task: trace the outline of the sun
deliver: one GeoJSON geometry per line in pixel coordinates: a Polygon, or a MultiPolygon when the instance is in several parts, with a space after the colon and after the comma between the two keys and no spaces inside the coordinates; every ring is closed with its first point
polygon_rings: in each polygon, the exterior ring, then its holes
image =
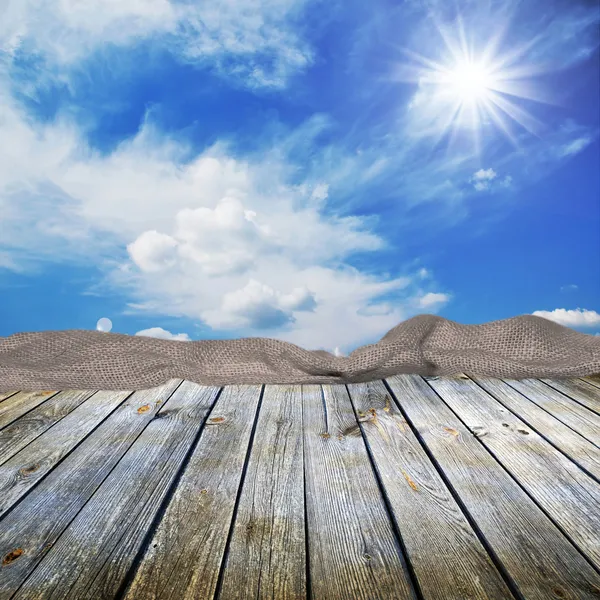
{"type": "Polygon", "coordinates": [[[445,46],[438,48],[439,60],[430,59],[407,48],[402,49],[403,53],[421,64],[409,63],[399,64],[395,77],[397,81],[417,83],[417,88],[409,103],[407,116],[411,121],[411,127],[422,137],[432,137],[436,144],[449,133],[449,144],[453,143],[461,132],[472,134],[478,153],[481,149],[482,142],[489,138],[490,127],[498,129],[518,148],[519,135],[513,130],[516,125],[539,137],[545,126],[526,110],[522,100],[553,104],[546,93],[532,84],[531,77],[541,73],[540,67],[519,64],[533,42],[512,48],[503,54],[498,52],[502,39],[502,32],[508,28],[502,26],[498,32],[490,31],[487,44],[479,46],[468,36],[460,19],[451,27],[436,26],[445,46]]]}
{"type": "Polygon", "coordinates": [[[494,80],[489,68],[484,65],[473,64],[466,61],[457,64],[453,69],[448,72],[447,81],[450,93],[454,94],[463,102],[476,102],[489,97],[489,93],[494,87],[494,80]]]}

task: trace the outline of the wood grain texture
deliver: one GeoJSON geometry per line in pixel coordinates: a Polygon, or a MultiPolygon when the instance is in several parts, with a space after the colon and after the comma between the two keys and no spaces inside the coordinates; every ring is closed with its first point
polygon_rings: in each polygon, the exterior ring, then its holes
{"type": "Polygon", "coordinates": [[[348,431],[356,427],[357,421],[345,386],[330,386],[302,385],[304,430],[306,498],[311,590],[314,599],[340,600],[371,600],[416,598],[405,560],[395,533],[367,453],[362,435],[347,435],[348,431]]]}
{"type": "MultiPolygon", "coordinates": [[[[348,386],[352,402],[362,422],[360,426],[373,456],[374,462],[383,484],[395,520],[423,596],[426,600],[502,599],[514,597],[454,498],[413,432],[405,421],[382,381],[354,384],[348,386]]],[[[357,427],[348,431],[346,435],[357,436],[361,433],[357,427]]]]}
{"type": "Polygon", "coordinates": [[[0,404],[0,430],[6,427],[19,418],[28,412],[32,410],[50,398],[58,393],[58,391],[37,391],[33,392],[19,392],[11,396],[0,404]]]}
{"type": "Polygon", "coordinates": [[[427,381],[471,431],[479,431],[478,439],[522,486],[528,493],[596,567],[600,567],[600,485],[587,475],[575,464],[473,382],[444,379],[427,381]]]}
{"type": "Polygon", "coordinates": [[[200,386],[191,382],[183,382],[162,405],[99,488],[73,520],[16,594],[15,598],[27,598],[92,600],[115,597],[129,570],[185,458],[199,432],[220,388],[200,386]],[[80,566],[75,570],[69,567],[76,562],[80,566]]]}
{"type": "MultiPolygon", "coordinates": [[[[578,378],[578,380],[583,381],[589,383],[595,387],[600,388],[600,374],[596,374],[596,375],[578,378]]],[[[551,380],[546,380],[549,381],[551,380]]]]}
{"type": "Polygon", "coordinates": [[[567,396],[541,381],[528,379],[524,380],[514,380],[506,379],[505,382],[584,437],[597,446],[600,442],[599,434],[600,430],[600,416],[567,396]]]}
{"type": "Polygon", "coordinates": [[[0,402],[2,402],[8,398],[12,396],[18,392],[18,390],[14,390],[16,391],[0,392],[0,402]]]}
{"type": "Polygon", "coordinates": [[[74,448],[124,401],[131,392],[111,392],[95,393],[85,402],[55,425],[0,465],[0,519],[20,499],[36,485],[74,448]]]}
{"type": "Polygon", "coordinates": [[[48,400],[24,415],[0,431],[0,466],[23,448],[30,443],[93,395],[95,391],[64,391],[55,395],[48,400]]]}
{"type": "MultiPolygon", "coordinates": [[[[421,377],[414,375],[401,375],[386,380],[408,420],[415,429],[464,507],[523,598],[530,600],[544,600],[552,598],[591,600],[600,598],[600,576],[529,496],[494,458],[480,441],[493,434],[487,426],[471,430],[462,423],[432,388],[421,377]]],[[[497,415],[502,418],[511,413],[499,406],[497,415]]]]}
{"type": "Polygon", "coordinates": [[[566,380],[543,379],[539,380],[571,398],[596,413],[600,415],[600,382],[597,388],[592,382],[573,378],[566,380]]]}
{"type": "Polygon", "coordinates": [[[594,477],[600,481],[600,449],[562,422],[500,379],[471,377],[475,382],[484,389],[498,401],[512,411],[530,427],[535,430],[594,477]]]}
{"type": "Polygon", "coordinates": [[[228,600],[250,600],[254,599],[303,600],[307,597],[303,442],[301,385],[291,386],[266,386],[238,508],[232,537],[227,556],[219,597],[228,600]]]}
{"type": "Polygon", "coordinates": [[[169,504],[154,533],[124,596],[124,600],[189,599],[213,599],[230,529],[244,464],[249,450],[250,439],[260,396],[261,386],[226,386],[209,416],[202,434],[169,504]]]}
{"type": "MultiPolygon", "coordinates": [[[[19,466],[17,459],[23,455],[28,460],[21,463],[27,470],[34,460],[39,468],[26,474],[18,473],[12,480],[18,491],[12,492],[12,498],[21,497],[23,487],[30,493],[0,520],[0,554],[3,558],[0,581],[0,597],[11,597],[45,555],[49,552],[73,519],[85,505],[158,410],[161,405],[180,384],[180,380],[174,380],[158,388],[134,392],[106,391],[96,393],[87,401],[94,403],[92,409],[86,409],[86,402],[16,455],[3,468],[15,460],[14,468],[19,466]],[[82,411],[89,418],[85,428],[79,428],[74,435],[72,429],[79,426],[77,411],[82,411]],[[36,484],[27,482],[34,477],[36,484]],[[95,430],[88,427],[93,423],[95,430]],[[70,449],[74,451],[65,456],[70,449]]],[[[66,570],[75,572],[85,563],[79,559],[63,565],[57,576],[66,570]]]]}
{"type": "Polygon", "coordinates": [[[351,600],[429,600],[494,598],[600,600],[600,485],[597,480],[600,448],[547,410],[547,405],[568,415],[598,415],[580,399],[582,394],[595,403],[600,387],[585,379],[524,381],[535,402],[506,381],[462,375],[451,378],[401,375],[382,381],[347,385],[246,385],[209,388],[176,379],[156,388],[134,392],[79,390],[16,393],[0,401],[4,422],[0,438],[0,598],[95,600],[242,600],[351,600]]]}

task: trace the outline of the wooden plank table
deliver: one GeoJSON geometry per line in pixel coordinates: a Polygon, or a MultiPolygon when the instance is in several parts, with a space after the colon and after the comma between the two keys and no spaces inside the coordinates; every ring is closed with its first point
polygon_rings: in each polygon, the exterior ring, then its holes
{"type": "Polygon", "coordinates": [[[472,377],[440,378],[400,375],[384,380],[348,385],[287,385],[207,387],[175,379],[151,390],[125,391],[74,390],[2,393],[0,401],[0,600],[27,599],[328,600],[600,599],[600,381],[596,378],[560,380],[504,380],[472,377]]]}

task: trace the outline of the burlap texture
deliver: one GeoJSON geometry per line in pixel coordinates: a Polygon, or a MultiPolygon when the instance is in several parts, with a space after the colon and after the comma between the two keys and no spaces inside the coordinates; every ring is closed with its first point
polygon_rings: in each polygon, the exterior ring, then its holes
{"type": "Polygon", "coordinates": [[[185,379],[202,385],[265,384],[331,384],[365,382],[400,374],[410,373],[428,376],[451,376],[460,373],[477,376],[514,379],[533,378],[566,378],[600,374],[600,337],[581,333],[540,317],[527,315],[476,325],[464,325],[433,315],[420,315],[407,320],[392,329],[377,343],[360,347],[346,357],[337,357],[325,351],[309,351],[290,343],[266,338],[247,338],[232,340],[209,340],[185,342],[84,330],[29,332],[0,337],[0,391],[63,390],[67,389],[132,390],[155,387],[175,378],[185,379]]]}

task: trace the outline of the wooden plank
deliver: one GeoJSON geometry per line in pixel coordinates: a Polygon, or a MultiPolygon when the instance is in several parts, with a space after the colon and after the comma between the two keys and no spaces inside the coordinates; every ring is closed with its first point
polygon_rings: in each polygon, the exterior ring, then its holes
{"type": "MultiPolygon", "coordinates": [[[[487,428],[467,428],[422,378],[415,375],[403,375],[386,379],[410,423],[415,429],[487,542],[524,598],[535,600],[557,597],[578,599],[597,598],[600,587],[600,579],[598,574],[527,494],[485,448],[477,438],[485,439],[495,433],[487,428]]],[[[497,403],[497,416],[503,419],[511,413],[497,403]]],[[[474,401],[471,396],[465,402],[474,401]]],[[[478,398],[476,407],[482,403],[478,398]]]]}
{"type": "Polygon", "coordinates": [[[24,415],[11,424],[0,431],[0,466],[28,444],[84,402],[96,392],[88,390],[84,391],[71,390],[58,393],[50,399],[24,415]]]}
{"type": "Polygon", "coordinates": [[[591,384],[595,387],[600,388],[600,374],[595,374],[597,375],[594,375],[578,378],[591,384]]]}
{"type": "Polygon", "coordinates": [[[581,379],[574,379],[565,380],[543,379],[541,380],[553,388],[575,400],[597,414],[600,414],[600,389],[591,383],[581,379]]]}
{"type": "Polygon", "coordinates": [[[549,386],[538,380],[530,379],[518,380],[506,379],[505,382],[577,432],[595,445],[599,444],[600,416],[596,414],[549,386]]]}
{"type": "MultiPolygon", "coordinates": [[[[466,427],[422,378],[415,375],[399,375],[386,380],[411,425],[416,431],[486,541],[523,597],[529,600],[544,600],[558,597],[584,600],[598,598],[600,586],[600,576],[552,522],[479,441],[478,436],[490,436],[484,430],[478,429],[476,434],[466,427]]],[[[502,416],[510,413],[499,405],[498,410],[502,416]]]]}
{"type": "Polygon", "coordinates": [[[440,378],[428,382],[471,431],[477,432],[480,441],[513,476],[539,505],[596,567],[600,567],[600,485],[582,471],[570,460],[473,382],[440,378]]]}
{"type": "Polygon", "coordinates": [[[120,405],[131,392],[102,391],[95,394],[55,425],[0,465],[0,519],[15,504],[47,475],[55,466],[113,411],[120,405]]]}
{"type": "Polygon", "coordinates": [[[244,464],[247,455],[260,396],[261,386],[226,386],[216,404],[199,441],[159,524],[124,595],[124,600],[175,598],[183,600],[192,599],[213,599],[230,529],[244,464]]]}
{"type": "Polygon", "coordinates": [[[346,388],[342,385],[303,385],[305,469],[306,501],[311,591],[313,598],[330,600],[403,598],[416,598],[406,562],[393,528],[361,435],[345,435],[346,431],[355,427],[357,423],[346,388]]]}
{"type": "MultiPolygon", "coordinates": [[[[219,597],[230,600],[247,600],[276,598],[282,600],[302,600],[307,597],[303,443],[302,416],[302,389],[300,385],[288,386],[266,386],[236,517],[231,542],[228,549],[219,597]]],[[[190,600],[201,596],[188,594],[190,600]]]]}
{"type": "Polygon", "coordinates": [[[36,391],[34,392],[19,392],[11,396],[9,401],[0,403],[0,430],[8,426],[14,421],[35,408],[47,400],[59,391],[36,391]]]}
{"type": "Polygon", "coordinates": [[[474,381],[505,406],[518,415],[528,426],[547,439],[556,447],[586,470],[592,476],[600,481],[600,449],[553,416],[500,379],[472,377],[474,381]]]}
{"type": "MultiPolygon", "coordinates": [[[[179,385],[181,380],[173,380],[157,388],[135,392],[123,403],[123,399],[131,392],[113,391],[102,391],[91,397],[88,402],[95,401],[104,422],[97,421],[92,432],[77,431],[77,435],[88,435],[85,439],[74,442],[68,426],[77,427],[76,414],[86,407],[85,403],[19,453],[14,458],[28,452],[28,460],[35,459],[47,475],[35,488],[0,521],[0,556],[2,560],[0,583],[0,597],[10,597],[59,538],[65,529],[97,489],[158,410],[160,406],[179,385]],[[77,449],[64,458],[62,447],[63,443],[72,449],[75,445],[77,449]],[[61,454],[64,459],[58,465],[56,457],[61,454]]],[[[15,483],[37,476],[37,471],[28,475],[19,474],[14,477],[15,483]]],[[[79,561],[64,565],[65,569],[79,570],[79,561]]]]}
{"type": "Polygon", "coordinates": [[[0,395],[0,402],[2,402],[8,398],[18,393],[18,391],[10,391],[6,392],[1,392],[0,395]]]}
{"type": "Polygon", "coordinates": [[[100,487],[68,526],[49,552],[40,562],[19,590],[16,598],[75,599],[116,598],[129,570],[170,489],[181,469],[186,456],[190,451],[221,388],[200,386],[186,380],[173,394],[144,429],[100,487]]]}
{"type": "MultiPolygon", "coordinates": [[[[514,597],[489,555],[425,451],[401,414],[382,381],[348,385],[350,396],[361,421],[361,427],[386,492],[393,516],[407,552],[423,598],[434,600],[446,600],[452,597],[478,599],[510,598],[514,597]]],[[[359,424],[345,434],[360,437],[359,424]]]]}

